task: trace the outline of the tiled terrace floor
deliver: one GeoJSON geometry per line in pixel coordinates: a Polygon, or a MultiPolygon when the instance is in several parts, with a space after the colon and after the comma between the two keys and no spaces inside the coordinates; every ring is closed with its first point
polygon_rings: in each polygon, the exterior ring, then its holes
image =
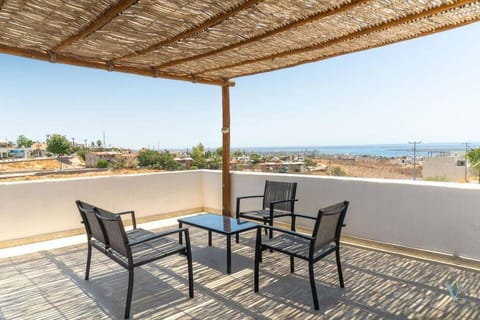
{"type": "MultiPolygon", "coordinates": [[[[195,298],[189,300],[188,293],[186,259],[182,256],[173,256],[136,269],[132,318],[139,319],[395,319],[480,319],[480,273],[448,266],[345,245],[341,248],[346,289],[339,289],[334,257],[318,262],[315,269],[321,310],[313,310],[306,265],[303,261],[297,261],[295,274],[289,274],[288,257],[275,253],[265,252],[260,275],[260,290],[258,294],[253,293],[253,252],[255,231],[242,234],[240,244],[233,243],[232,275],[225,274],[225,238],[217,234],[213,236],[213,247],[207,247],[207,232],[191,227],[194,264],[195,298]],[[457,300],[452,299],[445,284],[457,280],[461,287],[457,300]]],[[[90,281],[83,280],[86,256],[86,244],[81,244],[21,256],[0,259],[0,319],[101,319],[122,318],[126,294],[127,274],[121,267],[94,249],[90,281]]]]}

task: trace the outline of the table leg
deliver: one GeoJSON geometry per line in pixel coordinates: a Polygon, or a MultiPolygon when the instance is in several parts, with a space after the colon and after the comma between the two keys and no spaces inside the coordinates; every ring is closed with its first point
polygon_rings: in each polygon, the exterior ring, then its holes
{"type": "MultiPolygon", "coordinates": [[[[183,243],[182,238],[182,232],[179,232],[179,244],[182,244],[183,243]]],[[[182,222],[179,222],[179,228],[182,228],[182,222]]]]}
{"type": "Polygon", "coordinates": [[[231,235],[227,235],[227,273],[230,274],[231,272],[231,235]]]}
{"type": "Polygon", "coordinates": [[[208,233],[208,246],[212,246],[212,231],[209,230],[208,233]]]}
{"type": "Polygon", "coordinates": [[[237,233],[236,236],[236,243],[239,243],[239,233],[237,233]]]}

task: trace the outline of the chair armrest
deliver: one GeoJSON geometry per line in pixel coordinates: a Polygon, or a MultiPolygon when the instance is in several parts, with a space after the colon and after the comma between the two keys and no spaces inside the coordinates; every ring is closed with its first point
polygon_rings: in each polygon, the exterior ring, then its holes
{"type": "Polygon", "coordinates": [[[254,198],[262,198],[265,196],[263,195],[250,195],[252,196],[247,196],[237,197],[236,202],[236,218],[239,219],[240,209],[240,200],[254,198]]]}
{"type": "Polygon", "coordinates": [[[316,217],[309,216],[307,215],[294,213],[293,215],[296,217],[304,218],[308,219],[315,220],[318,218],[316,217]]]}
{"type": "Polygon", "coordinates": [[[252,196],[247,196],[237,197],[237,200],[239,200],[251,198],[260,198],[265,196],[263,195],[250,195],[252,196]]]}
{"type": "Polygon", "coordinates": [[[270,205],[275,204],[273,205],[286,202],[295,202],[299,200],[297,199],[287,199],[285,200],[279,200],[270,202],[270,205]]]}
{"type": "Polygon", "coordinates": [[[267,225],[263,225],[258,227],[259,229],[264,228],[271,230],[280,232],[295,236],[303,238],[307,240],[312,240],[314,239],[310,236],[300,233],[289,230],[276,227],[267,225]]]}
{"type": "Polygon", "coordinates": [[[173,234],[183,232],[188,232],[188,229],[186,228],[179,228],[177,229],[164,231],[164,232],[155,233],[151,235],[145,237],[145,238],[134,241],[129,243],[129,246],[133,246],[147,242],[153,240],[173,234]]]}
{"type": "Polygon", "coordinates": [[[120,215],[131,214],[132,221],[132,225],[135,230],[136,228],[136,221],[135,212],[132,210],[128,210],[130,211],[119,212],[114,214],[120,215]]]}
{"type": "MultiPolygon", "coordinates": [[[[292,206],[293,206],[294,202],[298,201],[298,199],[289,199],[285,200],[279,200],[270,202],[270,220],[274,219],[273,218],[273,216],[274,206],[281,203],[290,202],[292,203],[292,206]]],[[[293,207],[292,207],[292,211],[293,211],[293,207]]],[[[293,214],[293,212],[291,213],[293,214]]]]}

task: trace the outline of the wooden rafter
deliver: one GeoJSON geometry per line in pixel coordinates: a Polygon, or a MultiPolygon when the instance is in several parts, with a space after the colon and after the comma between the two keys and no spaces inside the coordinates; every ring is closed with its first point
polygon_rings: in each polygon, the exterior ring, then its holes
{"type": "Polygon", "coordinates": [[[178,34],[172,37],[150,46],[144,49],[136,51],[120,57],[113,59],[112,62],[131,58],[137,56],[144,55],[148,53],[159,49],[175,42],[186,38],[197,33],[205,30],[210,27],[215,25],[235,15],[236,14],[253,6],[262,0],[247,0],[246,2],[235,8],[229,11],[222,14],[209,19],[201,24],[197,26],[185,31],[178,34]]]}
{"type": "Polygon", "coordinates": [[[427,31],[417,34],[413,38],[409,37],[404,39],[392,41],[387,43],[383,43],[360,48],[352,51],[336,53],[324,56],[320,58],[314,59],[307,59],[291,64],[285,66],[277,67],[265,70],[258,71],[240,74],[235,76],[235,78],[240,77],[249,76],[263,73],[267,72],[276,71],[297,66],[304,64],[316,62],[348,54],[353,53],[359,52],[384,46],[394,43],[397,43],[410,40],[414,38],[418,38],[446,31],[464,26],[480,21],[480,17],[476,19],[470,20],[460,23],[452,25],[448,25],[432,30],[427,31]]]}
{"type": "Polygon", "coordinates": [[[371,0],[352,0],[352,1],[337,8],[324,11],[312,15],[305,19],[295,21],[277,29],[273,30],[267,32],[224,47],[201,54],[190,57],[174,60],[168,62],[157,66],[159,68],[164,68],[207,57],[213,55],[217,54],[243,46],[259,41],[265,38],[273,36],[279,33],[287,31],[291,29],[299,27],[305,24],[310,23],[323,18],[340,13],[341,12],[370,1],[371,0]]]}
{"type": "Polygon", "coordinates": [[[477,2],[477,0],[461,0],[454,3],[441,5],[441,6],[431,9],[427,9],[421,12],[408,15],[399,19],[387,22],[377,25],[371,27],[367,27],[358,31],[336,38],[323,42],[306,47],[289,50],[259,58],[251,59],[228,65],[207,69],[195,74],[198,74],[232,68],[248,64],[266,61],[270,61],[274,59],[303,53],[328,47],[329,46],[356,38],[407,23],[434,15],[446,11],[477,2]]]}
{"type": "Polygon", "coordinates": [[[0,10],[1,10],[5,1],[6,0],[0,0],[0,10]]]}
{"type": "Polygon", "coordinates": [[[98,30],[104,26],[115,17],[121,13],[129,7],[137,2],[139,0],[120,0],[116,5],[111,7],[107,10],[95,20],[90,23],[87,27],[76,34],[66,39],[59,44],[50,50],[55,52],[67,46],[84,38],[98,30]]]}
{"type": "Polygon", "coordinates": [[[21,49],[0,44],[0,53],[8,54],[28,58],[78,66],[105,70],[110,71],[114,71],[135,74],[145,76],[162,78],[175,80],[179,80],[197,83],[223,86],[227,84],[230,86],[234,86],[233,82],[228,81],[228,79],[214,79],[191,76],[184,76],[175,74],[152,69],[144,69],[122,66],[116,66],[106,63],[97,63],[83,60],[79,58],[52,53],[46,53],[28,49],[21,49]]]}

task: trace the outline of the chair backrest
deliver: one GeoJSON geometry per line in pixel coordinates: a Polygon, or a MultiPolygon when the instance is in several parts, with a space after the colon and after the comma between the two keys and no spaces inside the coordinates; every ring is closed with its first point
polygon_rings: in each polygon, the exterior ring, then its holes
{"type": "Polygon", "coordinates": [[[318,250],[328,243],[335,242],[338,244],[340,238],[343,222],[348,208],[349,202],[345,201],[320,209],[319,211],[313,232],[312,237],[316,238],[315,239],[313,244],[314,246],[314,250],[318,250]]]}
{"type": "Polygon", "coordinates": [[[85,226],[86,232],[89,237],[92,237],[101,242],[105,244],[106,242],[102,229],[96,216],[94,210],[94,206],[83,201],[77,200],[75,202],[82,218],[83,223],[85,226]]]}
{"type": "MultiPolygon", "coordinates": [[[[285,200],[294,200],[296,195],[297,182],[289,182],[269,181],[268,179],[265,183],[265,188],[263,202],[263,209],[270,209],[270,203],[274,201],[285,200]]],[[[293,212],[294,210],[294,201],[282,203],[275,205],[275,209],[293,212]]]]}
{"type": "Polygon", "coordinates": [[[106,236],[107,243],[109,247],[122,254],[127,257],[131,257],[131,253],[130,249],[128,245],[128,238],[125,231],[121,218],[119,215],[106,214],[97,208],[93,209],[106,236]]]}

